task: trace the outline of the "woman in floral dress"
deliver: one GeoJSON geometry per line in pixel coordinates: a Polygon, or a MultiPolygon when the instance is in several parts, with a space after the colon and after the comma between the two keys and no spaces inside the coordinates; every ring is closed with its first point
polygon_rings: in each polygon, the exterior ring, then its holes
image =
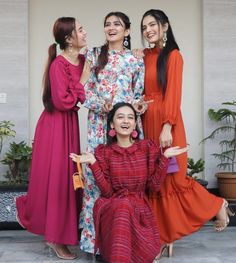
{"type": "MultiPolygon", "coordinates": [[[[89,109],[88,116],[88,141],[87,150],[92,153],[98,145],[106,142],[106,124],[107,114],[114,104],[118,102],[128,102],[134,105],[139,101],[142,96],[143,91],[144,73],[144,67],[143,60],[135,58],[127,47],[129,47],[130,22],[128,17],[124,14],[120,12],[112,12],[105,17],[104,24],[104,29],[107,43],[101,47],[91,49],[87,53],[86,60],[89,64],[91,69],[91,76],[85,87],[86,99],[84,106],[89,109]]],[[[95,235],[93,219],[93,208],[95,200],[100,196],[100,192],[96,184],[90,168],[86,167],[85,176],[85,185],[82,212],[80,216],[80,228],[82,228],[81,239],[80,245],[82,250],[90,253],[94,252],[95,235]]],[[[138,125],[142,131],[140,117],[138,125]]]]}

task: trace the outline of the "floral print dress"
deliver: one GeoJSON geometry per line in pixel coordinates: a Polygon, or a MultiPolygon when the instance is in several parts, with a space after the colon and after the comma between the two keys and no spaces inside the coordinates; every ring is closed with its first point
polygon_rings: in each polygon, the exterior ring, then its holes
{"type": "MultiPolygon", "coordinates": [[[[84,106],[89,109],[88,116],[88,127],[87,150],[89,152],[93,152],[98,145],[106,143],[107,118],[107,114],[102,112],[102,107],[107,100],[112,102],[113,105],[119,102],[125,102],[132,103],[139,100],[143,93],[144,85],[144,66],[143,59],[138,59],[133,56],[131,51],[127,49],[123,51],[118,51],[114,50],[108,51],[108,62],[104,68],[99,73],[97,78],[95,72],[97,65],[97,58],[101,51],[101,47],[88,50],[86,58],[92,69],[90,78],[85,86],[86,100],[84,106]]],[[[95,202],[100,195],[100,192],[97,186],[94,178],[92,172],[89,167],[86,167],[85,172],[85,185],[82,211],[80,217],[80,228],[82,228],[80,246],[82,250],[90,253],[94,253],[95,235],[93,216],[93,207],[95,202]]],[[[141,119],[138,117],[138,126],[141,132],[141,137],[143,137],[141,119]]]]}

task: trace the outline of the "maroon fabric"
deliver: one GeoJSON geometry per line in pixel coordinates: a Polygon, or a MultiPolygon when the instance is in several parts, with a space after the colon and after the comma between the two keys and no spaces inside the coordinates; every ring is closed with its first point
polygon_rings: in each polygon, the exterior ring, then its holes
{"type": "Polygon", "coordinates": [[[80,149],[79,136],[78,114],[77,113],[78,108],[76,105],[78,101],[83,103],[85,98],[83,85],[78,82],[83,69],[84,57],[80,57],[81,62],[79,66],[73,65],[66,61],[62,56],[58,56],[51,65],[50,70],[50,77],[52,97],[55,110],[51,113],[44,110],[41,115],[37,125],[34,138],[32,159],[29,186],[27,195],[19,197],[16,202],[19,219],[23,226],[32,233],[45,235],[46,241],[63,244],[74,245],[78,243],[78,228],[77,224],[78,220],[78,210],[81,201],[82,193],[73,191],[72,176],[77,169],[69,157],[69,153],[74,152],[78,153],[80,149]]]}
{"type": "Polygon", "coordinates": [[[95,152],[97,160],[91,167],[98,186],[101,191],[101,197],[95,202],[94,209],[94,218],[96,233],[96,245],[95,250],[98,249],[105,261],[114,263],[116,262],[151,263],[159,252],[160,248],[159,234],[152,210],[146,196],[146,190],[151,189],[159,192],[161,183],[164,181],[168,164],[168,160],[160,153],[160,149],[150,140],[136,141],[132,146],[125,148],[120,147],[116,144],[109,146],[99,145],[95,152]]]}

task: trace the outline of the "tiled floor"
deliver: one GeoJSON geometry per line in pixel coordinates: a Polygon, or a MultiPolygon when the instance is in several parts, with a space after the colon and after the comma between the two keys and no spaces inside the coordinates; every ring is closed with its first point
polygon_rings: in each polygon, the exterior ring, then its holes
{"type": "MultiPolygon", "coordinates": [[[[221,233],[214,232],[211,226],[204,226],[201,230],[176,242],[174,248],[174,254],[172,258],[163,257],[160,262],[163,263],[236,263],[236,227],[229,227],[221,233]]],[[[39,236],[33,235],[23,230],[2,230],[0,233],[0,262],[8,263],[9,262],[23,262],[27,263],[32,262],[44,263],[53,262],[72,262],[89,263],[96,262],[95,259],[88,259],[84,253],[80,252],[78,248],[72,248],[79,253],[78,259],[71,261],[65,261],[57,259],[54,255],[49,255],[48,249],[45,248],[43,238],[39,236]]]]}

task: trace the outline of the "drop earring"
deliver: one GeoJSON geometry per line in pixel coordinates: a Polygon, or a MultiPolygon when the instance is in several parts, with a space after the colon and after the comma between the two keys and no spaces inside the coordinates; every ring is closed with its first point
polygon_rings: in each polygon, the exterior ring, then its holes
{"type": "Polygon", "coordinates": [[[128,38],[126,36],[124,39],[123,45],[126,47],[129,45],[128,38]]]}
{"type": "Polygon", "coordinates": [[[163,37],[163,47],[167,46],[166,45],[167,39],[167,34],[168,33],[164,32],[163,37]]]}
{"type": "Polygon", "coordinates": [[[139,133],[135,130],[133,130],[131,134],[131,136],[133,139],[137,138],[138,134],[139,133]]]}
{"type": "Polygon", "coordinates": [[[110,130],[109,129],[108,135],[113,138],[114,137],[116,136],[116,130],[115,132],[114,128],[110,130]]]}

